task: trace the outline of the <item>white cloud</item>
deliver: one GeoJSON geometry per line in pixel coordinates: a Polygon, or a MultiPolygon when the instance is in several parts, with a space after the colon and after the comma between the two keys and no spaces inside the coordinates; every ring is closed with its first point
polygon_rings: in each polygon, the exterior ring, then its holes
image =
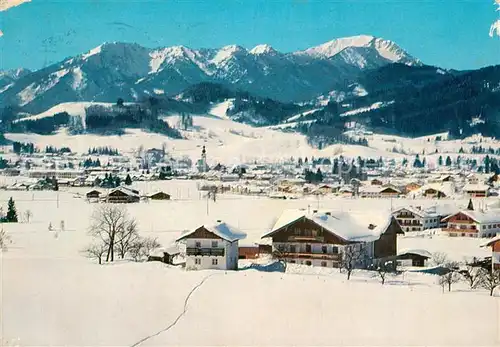
{"type": "Polygon", "coordinates": [[[495,33],[496,33],[497,36],[500,36],[500,19],[499,19],[491,25],[490,30],[490,34],[489,32],[490,37],[494,37],[495,33]]]}
{"type": "Polygon", "coordinates": [[[21,5],[22,3],[31,2],[31,0],[0,0],[0,12],[8,10],[10,8],[21,5]]]}
{"type": "MultiPolygon", "coordinates": [[[[495,35],[500,36],[500,19],[499,19],[493,23],[490,28],[490,32],[489,33],[490,37],[494,37],[495,35]]],[[[495,0],[495,2],[498,7],[496,10],[496,11],[500,11],[500,0],[495,0]]]]}

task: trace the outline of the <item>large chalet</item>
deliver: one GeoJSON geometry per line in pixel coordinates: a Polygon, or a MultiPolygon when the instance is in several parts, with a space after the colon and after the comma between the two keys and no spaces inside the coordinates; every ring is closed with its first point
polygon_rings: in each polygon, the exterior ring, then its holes
{"type": "Polygon", "coordinates": [[[401,228],[395,218],[390,215],[378,220],[379,224],[370,224],[370,220],[364,216],[357,218],[347,213],[317,212],[309,213],[304,210],[288,210],[283,213],[269,233],[265,234],[262,238],[272,238],[273,252],[282,254],[282,259],[290,263],[327,267],[340,267],[344,250],[350,247],[357,247],[365,249],[365,261],[359,264],[360,267],[366,266],[375,261],[395,256],[397,252],[397,234],[403,233],[401,228]]]}
{"type": "Polygon", "coordinates": [[[483,237],[493,237],[500,233],[500,210],[475,211],[470,201],[468,208],[451,215],[442,220],[447,223],[447,227],[442,229],[450,236],[483,237]]]}

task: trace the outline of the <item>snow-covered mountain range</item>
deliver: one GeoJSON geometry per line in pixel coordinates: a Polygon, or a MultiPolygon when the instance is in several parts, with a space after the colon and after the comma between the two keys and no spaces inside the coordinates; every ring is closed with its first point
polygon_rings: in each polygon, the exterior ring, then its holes
{"type": "Polygon", "coordinates": [[[352,82],[363,71],[396,62],[414,66],[422,63],[393,42],[371,36],[357,36],[338,39],[301,51],[286,53],[279,52],[268,45],[259,45],[249,50],[236,45],[225,46],[219,49],[192,49],[182,46],[152,49],[131,43],[106,43],[77,56],[69,58],[40,70],[32,72],[20,69],[20,73],[0,72],[0,102],[4,105],[17,105],[29,112],[40,112],[62,102],[81,101],[114,102],[119,97],[131,102],[149,94],[175,95],[191,85],[203,82],[216,82],[261,96],[283,101],[305,101],[344,87],[352,82]]]}

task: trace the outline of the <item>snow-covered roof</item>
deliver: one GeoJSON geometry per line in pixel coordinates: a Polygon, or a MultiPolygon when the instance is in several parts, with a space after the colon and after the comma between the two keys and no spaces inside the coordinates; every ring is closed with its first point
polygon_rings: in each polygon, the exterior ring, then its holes
{"type": "Polygon", "coordinates": [[[462,189],[463,191],[468,192],[469,192],[488,191],[490,188],[488,185],[484,184],[473,184],[467,183],[462,189]]]}
{"type": "Polygon", "coordinates": [[[408,207],[403,207],[393,211],[393,215],[394,214],[403,210],[405,210],[411,212],[411,213],[420,217],[433,217],[438,215],[435,210],[429,209],[425,209],[425,210],[418,207],[410,206],[406,206],[408,207]]]}
{"type": "Polygon", "coordinates": [[[307,210],[291,210],[284,211],[275,224],[270,232],[262,237],[268,237],[290,224],[298,220],[303,218],[312,222],[323,228],[327,231],[347,241],[374,241],[378,239],[382,233],[386,231],[390,224],[392,219],[390,214],[384,215],[379,213],[372,215],[365,213],[358,215],[352,213],[342,212],[335,212],[321,211],[309,213],[307,210]],[[373,224],[374,228],[370,229],[368,225],[373,224]]]}
{"type": "Polygon", "coordinates": [[[487,247],[492,245],[493,243],[500,242],[500,235],[497,236],[490,239],[486,242],[481,244],[480,247],[487,247]]]}
{"type": "MultiPolygon", "coordinates": [[[[247,235],[243,232],[236,228],[226,223],[221,221],[217,221],[216,223],[210,225],[205,223],[202,227],[208,231],[225,240],[231,242],[238,240],[245,239],[247,235]]],[[[182,235],[176,240],[179,241],[194,233],[198,228],[187,232],[182,235]]]]}
{"type": "Polygon", "coordinates": [[[444,193],[447,197],[455,195],[454,194],[455,188],[453,182],[444,182],[440,183],[430,183],[425,185],[413,192],[412,193],[412,194],[419,195],[423,194],[426,190],[432,189],[444,193]]]}
{"type": "Polygon", "coordinates": [[[139,197],[139,194],[132,190],[122,186],[115,188],[107,195],[109,195],[113,193],[113,192],[120,191],[127,195],[132,196],[139,197]]]}
{"type": "MultiPolygon", "coordinates": [[[[496,209],[498,210],[479,211],[467,210],[462,210],[457,213],[461,213],[467,216],[473,220],[477,222],[482,224],[485,223],[500,223],[500,210],[496,209]]],[[[452,216],[449,216],[444,219],[448,219],[452,216]]]]}
{"type": "Polygon", "coordinates": [[[402,251],[398,252],[398,256],[406,254],[414,254],[429,258],[432,258],[432,254],[429,252],[425,250],[421,249],[406,249],[404,250],[400,250],[402,251]]]}

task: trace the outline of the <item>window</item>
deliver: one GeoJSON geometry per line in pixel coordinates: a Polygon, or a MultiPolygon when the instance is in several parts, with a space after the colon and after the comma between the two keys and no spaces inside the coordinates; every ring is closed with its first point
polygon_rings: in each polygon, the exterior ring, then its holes
{"type": "Polygon", "coordinates": [[[201,259],[199,258],[195,258],[195,265],[201,265],[201,259]]]}
{"type": "Polygon", "coordinates": [[[218,265],[218,259],[212,259],[212,265],[218,265]]]}
{"type": "Polygon", "coordinates": [[[296,245],[290,245],[290,252],[292,253],[296,253],[296,245]]]}
{"type": "Polygon", "coordinates": [[[218,246],[218,242],[216,241],[212,241],[211,246],[212,244],[212,248],[217,248],[218,246]]]}
{"type": "Polygon", "coordinates": [[[321,264],[322,267],[326,267],[327,265],[328,264],[324,261],[322,261],[321,264]]]}
{"type": "Polygon", "coordinates": [[[290,263],[294,264],[297,262],[294,260],[290,260],[290,263]]]}
{"type": "Polygon", "coordinates": [[[196,241],[195,243],[195,247],[200,248],[201,246],[201,242],[200,241],[196,241]]]}
{"type": "Polygon", "coordinates": [[[310,244],[306,244],[305,247],[305,252],[307,253],[311,253],[311,246],[310,244]]]}
{"type": "Polygon", "coordinates": [[[492,227],[492,225],[488,225],[488,229],[491,229],[492,227]]]}
{"type": "Polygon", "coordinates": [[[484,224],[482,227],[483,230],[487,228],[486,227],[484,224]]]}
{"type": "Polygon", "coordinates": [[[307,261],[304,263],[308,266],[311,266],[312,265],[311,261],[307,261]]]}
{"type": "Polygon", "coordinates": [[[322,247],[322,253],[326,254],[327,252],[327,246],[325,245],[323,246],[322,247]]]}
{"type": "Polygon", "coordinates": [[[334,246],[332,248],[332,253],[334,254],[338,254],[338,247],[334,246]]]}

